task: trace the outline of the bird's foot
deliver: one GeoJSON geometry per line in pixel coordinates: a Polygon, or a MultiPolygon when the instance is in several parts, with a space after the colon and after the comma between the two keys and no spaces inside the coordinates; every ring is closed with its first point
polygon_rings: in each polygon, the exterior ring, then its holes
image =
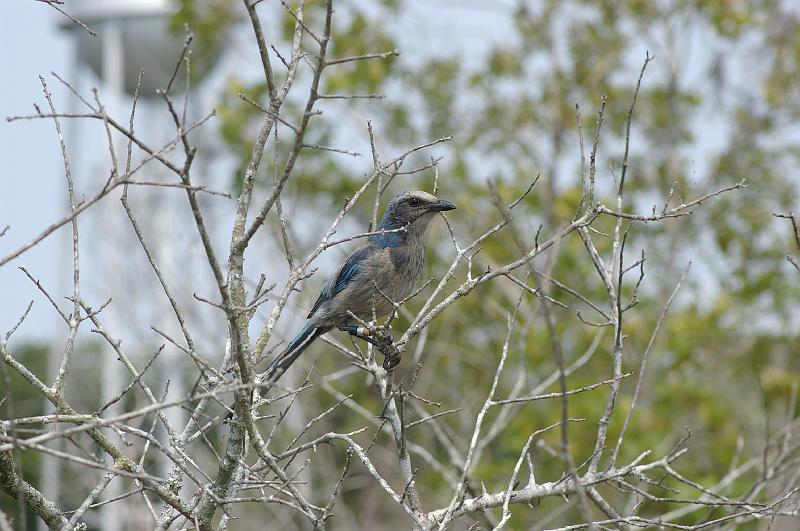
{"type": "Polygon", "coordinates": [[[401,360],[401,355],[395,350],[395,352],[387,354],[388,353],[384,352],[384,360],[382,365],[384,369],[388,372],[393,372],[399,364],[401,360]]]}
{"type": "Polygon", "coordinates": [[[340,326],[340,330],[347,332],[372,344],[380,352],[384,355],[383,368],[391,373],[399,364],[401,360],[400,353],[394,344],[392,336],[388,329],[382,326],[378,327],[367,327],[354,325],[340,326]]]}
{"type": "Polygon", "coordinates": [[[399,364],[401,360],[401,356],[400,353],[394,344],[393,339],[389,331],[383,327],[378,327],[373,332],[374,345],[384,356],[384,360],[382,365],[384,369],[390,372],[394,370],[399,364]]]}

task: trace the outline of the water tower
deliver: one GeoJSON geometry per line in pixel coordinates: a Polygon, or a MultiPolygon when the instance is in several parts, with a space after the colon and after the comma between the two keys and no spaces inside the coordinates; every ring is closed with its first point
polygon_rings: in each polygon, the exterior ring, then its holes
{"type": "Polygon", "coordinates": [[[146,73],[140,92],[143,97],[154,97],[157,89],[165,87],[173,71],[183,43],[183,37],[169,31],[169,19],[176,11],[176,4],[167,0],[78,0],[71,4],[70,13],[97,33],[97,37],[93,37],[81,27],[67,20],[62,20],[61,27],[71,32],[75,40],[77,60],[80,64],[88,65],[104,82],[108,89],[115,89],[128,94],[134,93],[140,68],[146,73]]]}
{"type": "MultiPolygon", "coordinates": [[[[73,0],[67,8],[70,14],[88,26],[96,36],[68,19],[59,19],[59,27],[69,33],[74,43],[76,77],[88,67],[100,80],[99,94],[107,112],[126,124],[132,95],[136,88],[140,70],[145,71],[139,91],[139,108],[144,114],[146,127],[140,126],[136,129],[158,137],[159,129],[164,129],[164,136],[174,135],[174,126],[155,113],[156,105],[163,105],[156,90],[165,88],[174,71],[186,36],[169,31],[170,20],[177,10],[177,2],[166,0],[73,0]]],[[[109,290],[113,292],[123,288],[121,280],[114,280],[113,272],[119,270],[119,263],[131,249],[130,230],[121,219],[119,202],[109,197],[88,213],[87,231],[82,228],[82,245],[91,248],[102,242],[103,248],[91,256],[108,275],[109,290]],[[91,230],[102,231],[101,238],[91,242],[91,230]],[[107,245],[118,245],[117,249],[107,249],[107,245]],[[101,218],[103,223],[97,223],[93,216],[101,218]],[[89,231],[89,238],[83,237],[89,231]]],[[[102,401],[125,387],[130,379],[114,356],[105,356],[102,360],[102,385],[107,388],[100,393],[102,401]]],[[[61,478],[59,461],[44,454],[42,485],[46,496],[58,500],[61,478]]],[[[140,219],[161,220],[162,225],[168,225],[171,208],[162,201],[163,193],[146,202],[146,211],[136,212],[140,219]]],[[[168,269],[176,251],[165,241],[159,241],[159,231],[150,231],[148,242],[160,258],[162,269],[168,269]]],[[[115,531],[125,528],[126,518],[118,512],[117,503],[104,506],[100,526],[104,530],[115,531]]],[[[123,320],[114,316],[113,307],[111,312],[103,312],[105,326],[115,334],[126,326],[123,320]]],[[[88,137],[77,130],[78,125],[71,136],[73,152],[89,148],[88,137]]],[[[121,493],[121,482],[115,479],[105,490],[100,499],[108,499],[121,493]]],[[[88,168],[76,168],[73,163],[73,172],[88,180],[108,178],[107,167],[105,175],[92,175],[88,168]]],[[[171,382],[171,393],[181,393],[180,374],[165,374],[171,382]]],[[[173,86],[172,93],[180,93],[185,87],[182,68],[178,80],[173,86]]],[[[192,81],[198,81],[204,74],[193,62],[192,67],[192,81]]],[[[125,143],[121,140],[114,150],[119,154],[124,153],[125,143]]],[[[71,239],[65,243],[66,257],[71,258],[71,239]]],[[[83,93],[86,87],[80,81],[73,86],[83,93]]],[[[167,363],[177,373],[181,365],[167,363]]],[[[60,357],[60,351],[54,350],[54,358],[60,357]]],[[[90,148],[95,152],[99,151],[96,144],[90,148]]],[[[60,359],[53,360],[56,370],[60,359]]],[[[151,193],[136,189],[137,194],[151,193]]],[[[90,185],[96,189],[99,180],[90,185]]],[[[118,155],[123,165],[125,157],[118,155]]],[[[158,171],[157,165],[152,165],[153,171],[158,171]]],[[[107,415],[115,415],[109,408],[107,415]]]]}

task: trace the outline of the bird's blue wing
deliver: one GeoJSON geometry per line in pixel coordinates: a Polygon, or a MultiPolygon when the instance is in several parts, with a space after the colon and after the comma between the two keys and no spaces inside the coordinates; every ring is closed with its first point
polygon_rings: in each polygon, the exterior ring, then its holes
{"type": "Polygon", "coordinates": [[[376,251],[375,246],[367,246],[359,249],[352,253],[341,267],[338,272],[331,277],[326,283],[308,315],[307,318],[311,317],[324,303],[333,298],[345,288],[357,275],[363,265],[364,260],[376,251]]]}

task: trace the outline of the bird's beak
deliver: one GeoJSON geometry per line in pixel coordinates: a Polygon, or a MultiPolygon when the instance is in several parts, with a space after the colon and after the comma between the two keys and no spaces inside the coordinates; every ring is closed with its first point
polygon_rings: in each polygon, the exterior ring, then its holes
{"type": "Polygon", "coordinates": [[[449,211],[455,209],[456,205],[446,200],[438,199],[435,203],[430,206],[430,210],[437,211],[449,211]]]}

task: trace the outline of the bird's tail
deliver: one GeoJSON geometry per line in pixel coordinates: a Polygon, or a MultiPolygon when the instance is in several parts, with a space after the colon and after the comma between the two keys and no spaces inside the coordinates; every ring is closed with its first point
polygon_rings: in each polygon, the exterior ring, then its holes
{"type": "Polygon", "coordinates": [[[279,354],[269,365],[266,372],[267,380],[271,382],[277,381],[311,343],[320,336],[328,331],[329,327],[318,327],[312,322],[308,322],[289,344],[284,351],[279,354]]]}

